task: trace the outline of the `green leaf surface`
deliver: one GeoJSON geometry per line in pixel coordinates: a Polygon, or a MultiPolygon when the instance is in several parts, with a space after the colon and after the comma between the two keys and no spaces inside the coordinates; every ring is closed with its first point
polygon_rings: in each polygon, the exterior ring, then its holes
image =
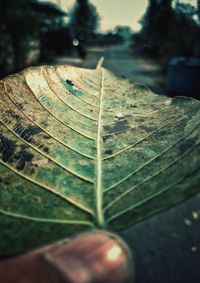
{"type": "Polygon", "coordinates": [[[146,88],[115,76],[103,68],[91,70],[66,66],[48,67],[28,68],[21,73],[7,77],[0,82],[1,115],[0,134],[0,254],[15,253],[62,238],[86,229],[99,228],[115,230],[124,228],[178,203],[200,190],[200,103],[193,99],[180,97],[172,98],[156,95],[146,88]]]}

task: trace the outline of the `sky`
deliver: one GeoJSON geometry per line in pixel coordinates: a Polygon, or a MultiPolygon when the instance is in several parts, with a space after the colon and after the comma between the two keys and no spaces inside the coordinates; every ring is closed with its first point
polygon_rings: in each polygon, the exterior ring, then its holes
{"type": "MultiPolygon", "coordinates": [[[[140,25],[138,22],[141,18],[143,14],[144,14],[148,4],[148,0],[90,0],[90,2],[94,4],[97,8],[97,10],[101,18],[100,26],[100,30],[103,31],[112,30],[117,25],[127,25],[131,27],[133,31],[137,31],[140,29],[140,25]]],[[[68,12],[73,5],[76,0],[49,0],[55,3],[60,3],[62,8],[68,12]]],[[[180,0],[180,2],[195,4],[197,0],[180,0]]]]}
{"type": "MultiPolygon", "coordinates": [[[[101,18],[100,27],[100,31],[105,31],[113,29],[117,25],[127,25],[131,27],[133,31],[137,31],[140,27],[139,20],[144,13],[146,9],[148,2],[147,0],[90,0],[90,2],[94,4],[97,8],[97,10],[101,18]]],[[[61,3],[63,9],[68,10],[72,7],[75,1],[73,0],[51,0],[51,2],[57,3],[61,3]]]]}

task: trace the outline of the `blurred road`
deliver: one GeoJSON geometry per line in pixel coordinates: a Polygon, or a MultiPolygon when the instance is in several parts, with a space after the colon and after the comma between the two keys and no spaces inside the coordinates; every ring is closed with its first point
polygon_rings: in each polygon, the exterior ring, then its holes
{"type": "MultiPolygon", "coordinates": [[[[194,197],[182,204],[141,223],[135,225],[119,234],[128,242],[134,252],[136,265],[136,283],[200,283],[200,195],[194,197]]],[[[106,48],[99,47],[89,49],[88,55],[85,61],[76,61],[73,65],[91,68],[95,68],[100,57],[104,56],[105,60],[103,66],[108,69],[121,76],[126,77],[134,81],[148,86],[155,92],[159,94],[164,94],[164,78],[160,72],[158,64],[152,61],[139,57],[138,55],[129,53],[127,44],[113,46],[106,48]]],[[[64,63],[74,63],[65,61],[64,63]]]]}
{"type": "Polygon", "coordinates": [[[198,195],[183,203],[169,210],[151,218],[128,229],[120,234],[128,243],[130,245],[135,257],[136,269],[136,283],[200,283],[200,196],[198,195]]]}
{"type": "Polygon", "coordinates": [[[131,55],[129,48],[129,41],[128,43],[106,47],[93,47],[87,49],[87,56],[85,60],[81,60],[75,56],[74,58],[68,57],[62,57],[57,59],[55,63],[59,64],[63,64],[63,63],[81,67],[90,68],[95,68],[100,58],[104,56],[104,62],[103,66],[117,75],[125,77],[133,81],[147,86],[153,91],[158,94],[165,94],[165,78],[162,74],[159,67],[158,63],[154,61],[140,56],[133,53],[131,55]]]}
{"type": "Polygon", "coordinates": [[[159,65],[155,63],[155,61],[149,59],[145,59],[133,53],[131,54],[129,50],[129,41],[128,43],[113,46],[106,48],[93,48],[88,50],[89,52],[87,57],[84,63],[84,66],[90,68],[95,68],[99,58],[102,56],[104,57],[104,62],[103,66],[117,75],[125,77],[133,81],[147,86],[156,93],[160,94],[164,94],[165,79],[160,70],[159,65]]]}

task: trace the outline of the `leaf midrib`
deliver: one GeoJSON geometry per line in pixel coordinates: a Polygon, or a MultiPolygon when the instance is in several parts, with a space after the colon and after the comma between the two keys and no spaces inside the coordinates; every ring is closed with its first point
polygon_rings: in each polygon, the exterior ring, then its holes
{"type": "Polygon", "coordinates": [[[100,94],[99,113],[98,119],[97,138],[97,146],[96,165],[96,191],[96,217],[97,225],[99,228],[103,228],[105,224],[104,223],[103,204],[103,199],[102,180],[102,165],[101,146],[101,141],[102,121],[103,102],[104,88],[104,73],[102,67],[101,70],[101,85],[100,94]]]}

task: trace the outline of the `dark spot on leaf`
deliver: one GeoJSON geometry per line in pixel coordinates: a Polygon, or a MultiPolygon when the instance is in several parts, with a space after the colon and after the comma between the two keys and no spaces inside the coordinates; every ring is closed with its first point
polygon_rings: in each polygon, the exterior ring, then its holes
{"type": "Polygon", "coordinates": [[[26,129],[31,135],[35,135],[43,131],[38,127],[36,126],[30,126],[27,128],[26,129]]]}
{"type": "Polygon", "coordinates": [[[112,137],[112,136],[108,134],[109,135],[102,136],[102,139],[104,143],[110,138],[112,137]]]}
{"type": "Polygon", "coordinates": [[[44,152],[48,153],[49,152],[49,148],[45,146],[43,149],[44,152]]]}
{"type": "Polygon", "coordinates": [[[138,117],[137,122],[141,123],[145,121],[145,118],[139,118],[138,117]]]}
{"type": "Polygon", "coordinates": [[[28,148],[29,146],[26,144],[21,144],[20,147],[21,150],[24,150],[28,148]]]}
{"type": "Polygon", "coordinates": [[[16,148],[16,145],[14,141],[10,140],[2,135],[0,135],[0,153],[2,153],[2,160],[5,162],[11,161],[13,160],[13,156],[16,148]]]}
{"type": "MultiPolygon", "coordinates": [[[[13,111],[11,110],[7,110],[9,111],[5,111],[5,112],[7,115],[8,116],[13,118],[19,121],[20,119],[21,121],[21,117],[13,111]]],[[[4,120],[5,122],[5,119],[4,120]]]]}
{"type": "Polygon", "coordinates": [[[15,133],[18,133],[16,134],[20,135],[24,128],[22,127],[20,123],[17,123],[14,129],[15,133]]]}
{"type": "Polygon", "coordinates": [[[31,126],[33,125],[26,127],[27,128],[22,127],[20,123],[19,122],[15,128],[15,131],[22,139],[26,141],[30,140],[30,138],[34,135],[38,134],[39,133],[43,131],[38,127],[36,126],[31,126]]]}
{"type": "Polygon", "coordinates": [[[24,110],[24,105],[22,103],[18,103],[17,105],[20,110],[24,110]]]}
{"type": "Polygon", "coordinates": [[[12,183],[12,180],[7,178],[5,179],[4,179],[0,177],[0,183],[4,185],[8,185],[12,183]]]}
{"type": "MultiPolygon", "coordinates": [[[[163,136],[168,134],[168,131],[164,129],[160,130],[162,131],[156,133],[157,136],[163,136]]],[[[154,130],[156,130],[155,128],[154,130]]]]}
{"type": "Polygon", "coordinates": [[[104,126],[104,130],[108,132],[109,134],[116,133],[129,129],[131,127],[128,125],[128,121],[125,119],[120,121],[119,121],[110,126],[104,126]]]}
{"type": "Polygon", "coordinates": [[[104,154],[111,155],[113,152],[113,150],[111,149],[109,149],[105,151],[104,154]]]}
{"type": "Polygon", "coordinates": [[[33,158],[33,154],[29,153],[28,151],[23,148],[17,153],[16,158],[18,160],[17,169],[19,170],[23,170],[27,162],[31,161],[33,158]]]}
{"type": "Polygon", "coordinates": [[[50,139],[51,137],[47,135],[44,135],[43,138],[46,139],[50,139]]]}
{"type": "Polygon", "coordinates": [[[37,196],[33,197],[33,202],[37,203],[41,203],[42,201],[41,197],[37,196]]]}
{"type": "Polygon", "coordinates": [[[136,108],[138,106],[134,104],[130,104],[131,109],[132,108],[136,108]]]}
{"type": "Polygon", "coordinates": [[[185,140],[184,143],[182,143],[179,147],[180,153],[183,154],[195,144],[196,140],[196,138],[192,138],[185,140]]]}
{"type": "Polygon", "coordinates": [[[65,80],[67,81],[63,82],[64,86],[68,89],[69,92],[70,90],[70,93],[76,96],[82,96],[83,94],[74,84],[71,80],[65,80]]]}
{"type": "Polygon", "coordinates": [[[30,173],[32,176],[35,172],[35,169],[34,168],[30,168],[30,173]]]}
{"type": "Polygon", "coordinates": [[[48,126],[48,122],[47,121],[43,121],[40,123],[46,127],[48,126]]]}
{"type": "MultiPolygon", "coordinates": [[[[148,125],[142,125],[139,127],[147,132],[152,132],[156,130],[156,128],[151,126],[152,125],[146,126],[148,125]]],[[[162,136],[164,134],[162,131],[162,136]]]]}
{"type": "Polygon", "coordinates": [[[66,80],[66,83],[71,84],[69,85],[74,86],[73,82],[70,80],[66,80]]]}

